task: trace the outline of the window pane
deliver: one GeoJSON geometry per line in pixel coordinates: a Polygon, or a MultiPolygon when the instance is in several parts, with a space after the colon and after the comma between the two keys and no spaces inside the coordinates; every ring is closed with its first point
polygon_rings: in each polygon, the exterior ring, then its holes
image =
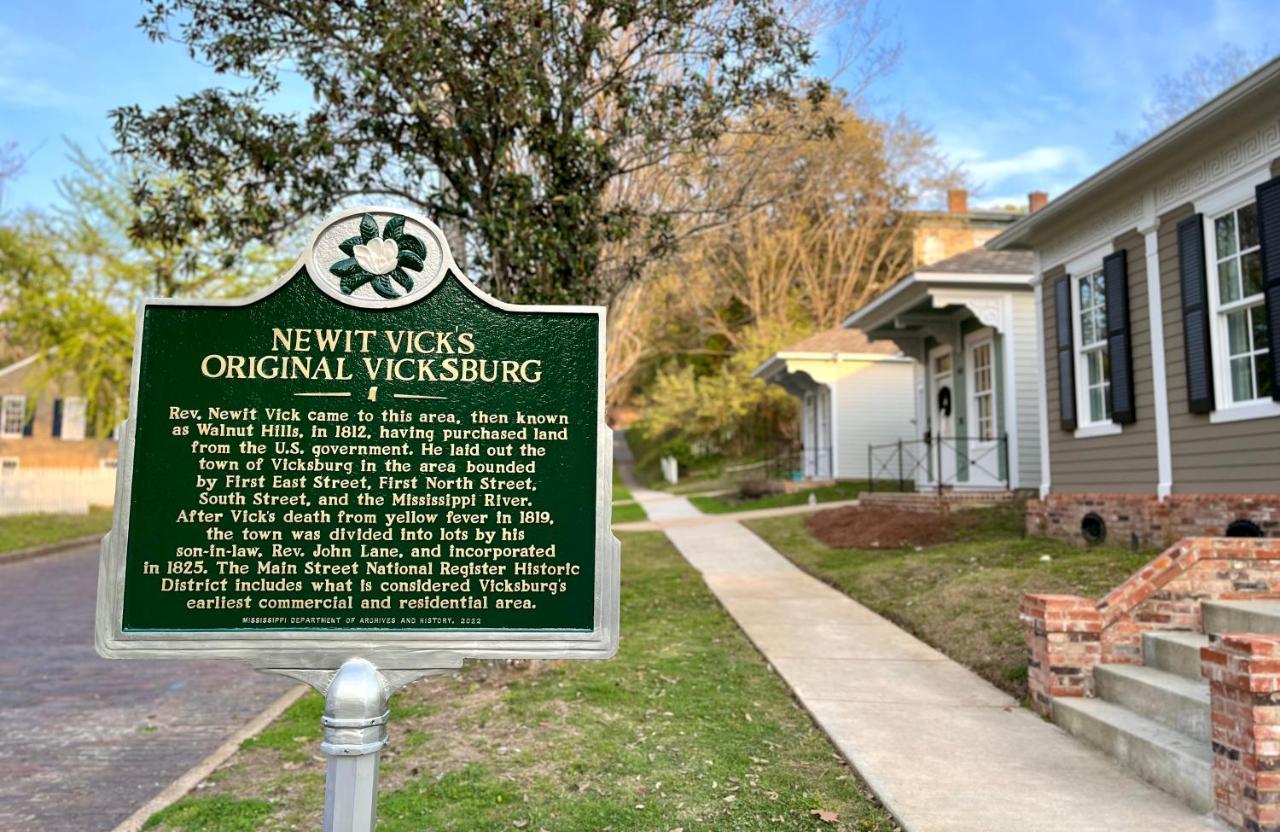
{"type": "Polygon", "coordinates": [[[1095,422],[1105,420],[1105,398],[1102,388],[1098,387],[1096,388],[1091,388],[1089,392],[1090,404],[1090,420],[1095,422]]]}
{"type": "Polygon", "coordinates": [[[1230,362],[1231,389],[1233,401],[1246,401],[1254,398],[1253,388],[1252,365],[1251,358],[1247,355],[1239,358],[1233,358],[1230,362]]]}
{"type": "Polygon", "coordinates": [[[86,414],[87,402],[83,397],[69,397],[64,400],[61,431],[61,439],[66,440],[84,440],[86,435],[86,414]]]}
{"type": "Polygon", "coordinates": [[[1272,359],[1270,353],[1262,353],[1254,356],[1257,397],[1272,397],[1272,359]]]}
{"type": "Polygon", "coordinates": [[[1219,298],[1221,303],[1228,303],[1238,300],[1242,297],[1240,293],[1240,282],[1238,262],[1234,259],[1217,263],[1219,288],[1219,298]]]}
{"type": "Polygon", "coordinates": [[[1240,246],[1242,250],[1259,245],[1256,202],[1239,209],[1238,215],[1240,246]]]}
{"type": "Polygon", "coordinates": [[[1241,256],[1241,263],[1243,274],[1243,296],[1246,297],[1261,293],[1263,289],[1263,274],[1260,250],[1256,250],[1241,256]]]}
{"type": "Polygon", "coordinates": [[[1222,258],[1236,251],[1235,226],[1235,217],[1233,212],[1215,219],[1215,232],[1216,258],[1222,258]]]}
{"type": "Polygon", "coordinates": [[[1268,328],[1265,303],[1250,308],[1252,331],[1252,350],[1268,350],[1268,328]]]}
{"type": "Polygon", "coordinates": [[[25,421],[26,411],[26,400],[24,396],[6,396],[0,405],[0,435],[12,437],[21,436],[25,421]]]}
{"type": "Polygon", "coordinates": [[[1094,275],[1094,281],[1095,303],[1105,309],[1105,276],[1103,272],[1099,272],[1094,275]]]}
{"type": "Polygon", "coordinates": [[[1090,352],[1087,356],[1087,385],[1092,386],[1100,384],[1104,378],[1103,371],[1102,350],[1090,352]]]}
{"type": "Polygon", "coordinates": [[[1081,338],[1082,346],[1086,346],[1093,343],[1096,339],[1096,333],[1093,316],[1091,312],[1086,312],[1082,315],[1081,322],[1081,338]]]}
{"type": "Polygon", "coordinates": [[[1249,329],[1249,309],[1244,309],[1226,314],[1228,342],[1228,355],[1235,356],[1250,352],[1252,348],[1249,329]]]}
{"type": "Polygon", "coordinates": [[[1079,281],[1079,309],[1084,310],[1090,307],[1092,303],[1091,280],[1087,275],[1079,281]]]}
{"type": "Polygon", "coordinates": [[[1105,304],[1095,309],[1094,325],[1096,336],[1098,341],[1104,341],[1107,336],[1106,319],[1105,304]]]}

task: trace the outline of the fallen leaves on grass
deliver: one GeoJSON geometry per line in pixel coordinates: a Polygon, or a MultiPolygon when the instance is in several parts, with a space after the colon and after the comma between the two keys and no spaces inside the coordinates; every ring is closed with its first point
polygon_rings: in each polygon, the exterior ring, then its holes
{"type": "Polygon", "coordinates": [[[821,822],[834,824],[838,821],[839,817],[837,812],[821,809],[811,810],[810,815],[816,818],[821,822]]]}

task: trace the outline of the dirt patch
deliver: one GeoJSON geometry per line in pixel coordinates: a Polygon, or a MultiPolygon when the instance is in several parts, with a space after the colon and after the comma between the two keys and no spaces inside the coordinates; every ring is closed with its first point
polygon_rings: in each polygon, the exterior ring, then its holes
{"type": "Polygon", "coordinates": [[[817,538],[828,545],[837,548],[883,549],[931,545],[954,541],[964,521],[956,516],[905,511],[889,508],[852,506],[813,513],[807,519],[808,530],[817,538]]]}

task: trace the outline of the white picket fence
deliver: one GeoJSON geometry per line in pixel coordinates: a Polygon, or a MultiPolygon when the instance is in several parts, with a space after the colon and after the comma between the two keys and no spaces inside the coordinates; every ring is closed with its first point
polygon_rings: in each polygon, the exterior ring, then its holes
{"type": "Polygon", "coordinates": [[[112,506],[114,501],[116,470],[108,468],[65,469],[57,468],[20,468],[16,470],[0,471],[0,516],[33,513],[59,513],[82,514],[87,513],[91,505],[112,506]]]}

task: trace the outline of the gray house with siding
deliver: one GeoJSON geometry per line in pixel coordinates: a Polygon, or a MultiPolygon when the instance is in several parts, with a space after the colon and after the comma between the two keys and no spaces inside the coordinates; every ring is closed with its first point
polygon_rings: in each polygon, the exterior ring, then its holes
{"type": "Polygon", "coordinates": [[[987,243],[994,252],[1032,251],[1043,390],[1040,499],[1029,507],[1028,526],[1055,536],[1159,543],[1187,535],[1275,535],[1280,527],[1280,337],[1280,61],[1274,61],[987,243]]]}
{"type": "Polygon", "coordinates": [[[870,462],[877,475],[892,478],[899,469],[920,488],[985,491],[1035,488],[1040,481],[1038,366],[1035,347],[1036,332],[1031,256],[1023,252],[995,252],[976,248],[917,269],[845,320],[844,326],[861,328],[872,340],[889,341],[913,359],[915,400],[914,434],[899,446],[871,449],[870,462]]]}

